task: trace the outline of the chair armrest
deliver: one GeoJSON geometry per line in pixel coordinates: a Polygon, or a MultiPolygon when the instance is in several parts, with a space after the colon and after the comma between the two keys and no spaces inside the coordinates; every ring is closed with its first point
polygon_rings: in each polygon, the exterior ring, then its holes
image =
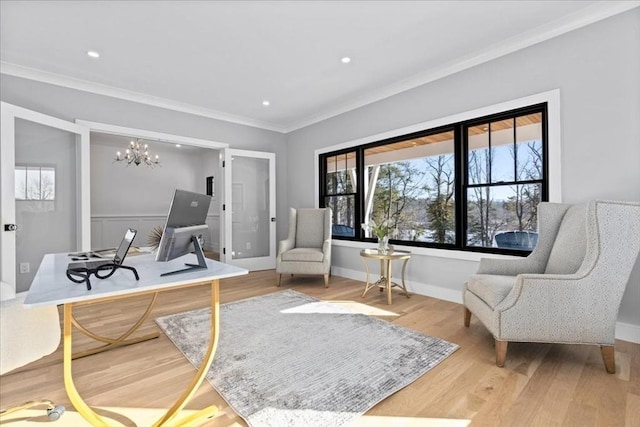
{"type": "Polygon", "coordinates": [[[279,242],[278,251],[278,255],[282,254],[284,252],[294,248],[294,239],[289,238],[289,239],[282,240],[279,242]]]}
{"type": "Polygon", "coordinates": [[[585,276],[575,274],[521,274],[517,275],[515,285],[506,298],[496,306],[496,311],[506,311],[514,307],[520,302],[527,300],[525,304],[529,304],[536,300],[547,300],[549,289],[554,289],[554,297],[559,298],[568,293],[571,293],[571,285],[577,285],[579,280],[585,276]]]}
{"type": "Polygon", "coordinates": [[[607,294],[607,288],[602,285],[602,278],[590,271],[585,274],[579,272],[572,274],[524,274],[517,276],[516,283],[505,299],[495,307],[494,318],[500,326],[495,338],[507,340],[550,342],[566,342],[600,344],[614,342],[615,326],[619,306],[607,294]]]}
{"type": "Polygon", "coordinates": [[[331,247],[332,247],[331,243],[331,239],[326,239],[325,241],[324,239],[322,250],[325,256],[325,260],[328,260],[330,263],[331,257],[331,247]]]}

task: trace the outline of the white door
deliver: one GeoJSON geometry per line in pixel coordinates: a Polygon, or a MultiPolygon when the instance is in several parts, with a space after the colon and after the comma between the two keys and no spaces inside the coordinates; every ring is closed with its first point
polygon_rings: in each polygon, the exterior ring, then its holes
{"type": "Polygon", "coordinates": [[[230,264],[246,268],[251,271],[271,269],[275,268],[275,258],[276,254],[275,241],[276,226],[275,215],[276,210],[275,177],[275,153],[271,153],[230,149],[223,149],[222,158],[224,197],[221,207],[221,261],[230,264]]]}
{"type": "Polygon", "coordinates": [[[90,249],[89,153],[89,131],[87,127],[2,102],[1,107],[0,166],[0,209],[2,228],[0,232],[0,279],[8,293],[27,291],[45,253],[84,250],[90,249]]]}

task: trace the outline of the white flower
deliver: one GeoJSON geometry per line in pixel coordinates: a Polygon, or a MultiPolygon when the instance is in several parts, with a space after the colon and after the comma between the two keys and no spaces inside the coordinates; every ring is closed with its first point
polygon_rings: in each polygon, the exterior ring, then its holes
{"type": "Polygon", "coordinates": [[[387,218],[379,225],[373,220],[371,220],[367,223],[360,224],[365,231],[372,232],[377,238],[381,239],[385,237],[390,235],[395,236],[397,233],[397,229],[390,229],[390,222],[387,218]]]}

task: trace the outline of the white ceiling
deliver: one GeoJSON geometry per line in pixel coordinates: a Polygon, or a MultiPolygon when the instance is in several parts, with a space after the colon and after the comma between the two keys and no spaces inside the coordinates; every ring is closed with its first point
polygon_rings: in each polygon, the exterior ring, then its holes
{"type": "Polygon", "coordinates": [[[639,1],[247,1],[14,1],[0,0],[0,56],[2,73],[28,78],[277,131],[288,132],[528,46],[640,5],[639,1]],[[86,55],[87,50],[97,50],[102,56],[95,60],[86,55]],[[348,65],[339,61],[344,55],[353,58],[348,65]],[[270,100],[271,106],[263,107],[262,100],[270,100]]]}

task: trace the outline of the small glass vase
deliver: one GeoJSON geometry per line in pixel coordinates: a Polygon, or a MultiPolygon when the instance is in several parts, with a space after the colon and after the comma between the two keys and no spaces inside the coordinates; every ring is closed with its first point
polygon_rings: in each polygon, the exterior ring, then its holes
{"type": "Polygon", "coordinates": [[[378,243],[377,250],[382,253],[387,253],[389,250],[389,236],[385,236],[381,238],[378,238],[378,243]]]}

